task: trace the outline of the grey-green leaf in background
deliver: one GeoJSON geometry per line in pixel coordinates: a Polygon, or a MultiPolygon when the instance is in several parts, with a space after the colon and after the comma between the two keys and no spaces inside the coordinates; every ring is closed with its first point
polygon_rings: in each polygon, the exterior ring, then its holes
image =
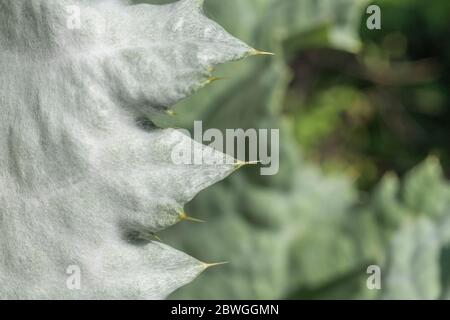
{"type": "MultiPolygon", "coordinates": [[[[398,219],[386,230],[394,230],[391,235],[386,247],[385,270],[383,289],[380,293],[380,297],[386,299],[429,299],[448,298],[448,265],[449,259],[448,250],[450,243],[450,186],[444,179],[440,163],[432,157],[410,172],[402,184],[385,184],[383,188],[388,189],[394,197],[386,199],[375,198],[375,206],[381,208],[376,204],[387,203],[379,213],[385,217],[391,217],[397,215],[398,219]]],[[[383,219],[383,227],[388,220],[383,219]]]]}

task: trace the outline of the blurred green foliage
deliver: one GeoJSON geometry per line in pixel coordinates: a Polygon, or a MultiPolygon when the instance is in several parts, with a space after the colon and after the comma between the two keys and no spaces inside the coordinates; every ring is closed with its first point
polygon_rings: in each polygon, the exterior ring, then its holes
{"type": "MultiPolygon", "coordinates": [[[[370,2],[363,0],[208,0],[205,12],[232,33],[259,49],[276,52],[275,58],[259,57],[218,68],[215,73],[228,79],[203,90],[177,106],[177,125],[189,128],[195,119],[203,119],[205,128],[281,128],[280,172],[277,176],[261,177],[257,168],[246,167],[225,181],[199,195],[186,209],[189,214],[207,221],[205,225],[181,224],[160,235],[165,241],[205,261],[230,261],[229,265],[208,271],[191,284],[175,293],[172,298],[208,299],[391,298],[450,298],[450,189],[438,159],[449,169],[449,43],[445,40],[449,30],[449,2],[444,0],[435,2],[387,0],[375,2],[382,10],[382,30],[369,31],[365,28],[364,13],[370,2]],[[382,272],[382,290],[369,290],[366,285],[367,267],[372,264],[380,265],[382,272]]],[[[170,1],[148,0],[153,3],[170,1]]]]}
{"type": "Polygon", "coordinates": [[[382,0],[373,2],[380,6],[382,15],[382,30],[367,30],[365,23],[361,24],[360,33],[363,44],[361,52],[357,55],[320,48],[300,53],[291,63],[295,74],[286,103],[286,113],[297,118],[296,135],[308,158],[321,164],[330,171],[347,171],[358,176],[358,186],[364,189],[371,189],[384,173],[391,170],[404,174],[429,154],[435,154],[440,158],[448,176],[450,165],[450,126],[450,77],[450,44],[447,38],[450,31],[450,2],[440,0],[429,3],[418,0],[399,1],[395,0],[382,0]]]}

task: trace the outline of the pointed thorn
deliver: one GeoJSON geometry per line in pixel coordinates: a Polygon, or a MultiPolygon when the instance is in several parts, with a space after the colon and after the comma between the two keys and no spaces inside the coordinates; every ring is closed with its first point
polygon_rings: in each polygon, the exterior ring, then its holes
{"type": "Polygon", "coordinates": [[[217,81],[224,80],[227,78],[223,77],[213,77],[215,76],[208,78],[207,83],[208,84],[210,84],[217,81]]]}
{"type": "Polygon", "coordinates": [[[208,269],[212,267],[228,264],[230,262],[220,262],[218,263],[203,263],[204,269],[208,269]]]}
{"type": "Polygon", "coordinates": [[[185,212],[181,212],[180,215],[180,221],[187,221],[201,223],[205,223],[205,221],[200,219],[198,219],[188,216],[185,212]]]}
{"type": "Polygon", "coordinates": [[[153,233],[152,234],[152,235],[157,241],[162,242],[164,242],[162,240],[157,234],[153,233]]]}
{"type": "Polygon", "coordinates": [[[218,77],[212,76],[210,77],[200,84],[200,87],[204,87],[214,82],[226,79],[225,77],[218,77]]]}
{"type": "Polygon", "coordinates": [[[249,165],[254,165],[259,164],[262,162],[258,160],[256,161],[249,161],[247,162],[238,160],[235,164],[235,168],[238,169],[244,166],[249,165]]]}
{"type": "Polygon", "coordinates": [[[184,220],[186,221],[195,222],[201,223],[205,223],[205,221],[200,219],[198,219],[191,217],[187,216],[184,220]]]}
{"type": "Polygon", "coordinates": [[[261,163],[261,161],[259,160],[255,160],[257,161],[252,161],[244,162],[244,165],[256,165],[261,163]]]}
{"type": "Polygon", "coordinates": [[[275,53],[263,51],[258,50],[254,49],[253,48],[250,52],[251,57],[252,56],[267,55],[274,56],[275,54],[275,53]]]}

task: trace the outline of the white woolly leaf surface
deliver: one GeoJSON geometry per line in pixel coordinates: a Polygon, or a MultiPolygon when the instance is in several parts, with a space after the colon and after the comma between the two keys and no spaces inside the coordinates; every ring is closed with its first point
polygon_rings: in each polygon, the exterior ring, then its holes
{"type": "MultiPolygon", "coordinates": [[[[189,282],[206,268],[204,264],[168,246],[149,240],[152,234],[178,222],[183,206],[201,190],[222,179],[234,170],[234,165],[175,165],[171,159],[172,148],[187,148],[193,143],[193,153],[206,149],[175,129],[159,129],[145,130],[137,124],[140,118],[150,119],[207,83],[212,65],[242,58],[250,54],[252,49],[228,34],[218,25],[202,15],[201,0],[185,0],[165,6],[142,5],[132,6],[120,1],[0,0],[0,289],[0,297],[25,299],[128,298],[163,298],[177,288],[189,282]],[[70,290],[66,284],[68,278],[67,267],[77,265],[81,271],[81,286],[79,290],[70,290]],[[74,6],[80,9],[80,29],[68,28],[74,6]]],[[[210,160],[222,158],[222,153],[208,152],[210,160]]]]}

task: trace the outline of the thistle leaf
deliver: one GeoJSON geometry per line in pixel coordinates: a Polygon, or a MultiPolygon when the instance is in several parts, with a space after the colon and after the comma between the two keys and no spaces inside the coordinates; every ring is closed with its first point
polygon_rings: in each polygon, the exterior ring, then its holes
{"type": "Polygon", "coordinates": [[[153,242],[155,233],[178,222],[184,205],[203,189],[222,179],[235,170],[233,159],[195,142],[177,130],[138,126],[141,118],[150,123],[155,116],[201,87],[214,65],[247,57],[253,49],[231,36],[221,26],[203,16],[201,1],[184,0],[168,5],[129,5],[121,1],[33,0],[1,0],[0,5],[0,132],[0,217],[1,225],[0,248],[0,298],[55,298],[62,299],[85,298],[163,298],[177,288],[189,282],[205,269],[203,263],[163,244],[153,242]],[[224,165],[175,165],[171,154],[176,147],[201,156],[206,149],[211,164],[227,159],[224,165]],[[80,289],[71,290],[66,283],[70,275],[66,273],[69,266],[78,266],[80,273],[80,289]]]}

